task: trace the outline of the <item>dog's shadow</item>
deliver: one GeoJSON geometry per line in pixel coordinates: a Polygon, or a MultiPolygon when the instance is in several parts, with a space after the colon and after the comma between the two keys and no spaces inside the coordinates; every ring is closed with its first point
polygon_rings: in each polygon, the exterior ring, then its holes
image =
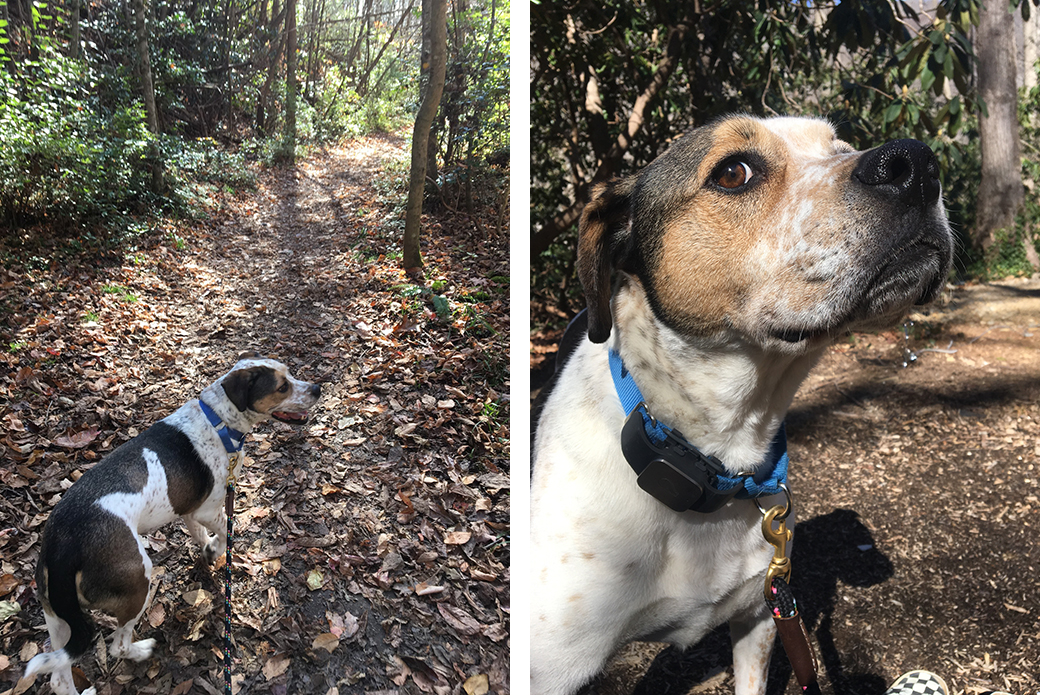
{"type": "MultiPolygon", "coordinates": [[[[835,647],[833,619],[839,581],[849,587],[867,587],[882,583],[893,575],[893,566],[890,560],[876,548],[870,531],[853,510],[840,509],[797,524],[792,554],[793,576],[791,585],[806,627],[815,639],[821,664],[820,681],[824,691],[840,695],[881,695],[888,685],[882,676],[870,671],[869,655],[849,646],[850,639],[842,639],[844,655],[835,647]]],[[[671,647],[660,652],[633,691],[633,695],[666,695],[672,693],[687,693],[693,687],[732,662],[732,653],[727,626],[722,626],[693,647],[684,651],[671,647]]],[[[767,694],[782,695],[792,681],[792,671],[779,641],[774,648],[767,694]]]]}

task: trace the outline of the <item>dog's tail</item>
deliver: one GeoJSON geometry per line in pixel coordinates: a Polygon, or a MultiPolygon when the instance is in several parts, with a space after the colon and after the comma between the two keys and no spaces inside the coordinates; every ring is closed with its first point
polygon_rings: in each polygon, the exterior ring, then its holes
{"type": "Polygon", "coordinates": [[[95,625],[79,603],[75,571],[49,571],[47,548],[41,548],[41,556],[37,570],[37,590],[46,615],[53,649],[59,632],[66,632],[55,619],[62,621],[68,626],[68,639],[62,647],[55,651],[42,653],[32,658],[27,665],[25,677],[31,677],[41,673],[50,673],[70,666],[72,662],[86,652],[93,642],[95,634],[95,625]]]}

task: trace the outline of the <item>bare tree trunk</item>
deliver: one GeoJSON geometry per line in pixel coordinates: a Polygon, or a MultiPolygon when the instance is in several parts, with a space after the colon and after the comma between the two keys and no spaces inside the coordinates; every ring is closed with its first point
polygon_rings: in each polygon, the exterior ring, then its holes
{"type": "Polygon", "coordinates": [[[287,0],[285,25],[286,29],[286,84],[285,117],[283,135],[283,148],[282,159],[290,164],[295,164],[296,128],[296,110],[297,90],[296,67],[297,59],[296,0],[287,0]]]}
{"type": "Polygon", "coordinates": [[[137,47],[138,58],[140,63],[140,75],[147,120],[147,126],[153,137],[150,154],[152,177],[152,191],[160,194],[164,188],[162,165],[158,145],[159,130],[158,117],[150,61],[150,55],[146,29],[144,0],[134,0],[133,4],[135,16],[137,47]]]}
{"type": "Polygon", "coordinates": [[[978,59],[979,93],[986,106],[979,118],[981,161],[981,181],[978,193],[977,215],[972,235],[975,248],[985,251],[995,242],[995,233],[1000,229],[1013,230],[1015,216],[1023,200],[1024,195],[1021,174],[1021,148],[1017,117],[1016,58],[1013,37],[1014,17],[1006,0],[989,0],[980,7],[978,31],[975,46],[978,59]]]}
{"type": "Polygon", "coordinates": [[[1032,89],[1038,85],[1038,69],[1037,62],[1040,58],[1040,11],[1033,10],[1029,19],[1024,22],[1024,60],[1023,83],[1026,89],[1032,89]]]}
{"type": "Polygon", "coordinates": [[[371,24],[372,0],[365,0],[364,8],[358,22],[358,34],[356,40],[349,51],[344,62],[345,64],[345,69],[349,71],[352,76],[357,73],[356,60],[360,51],[363,40],[367,36],[371,29],[371,24]]]}
{"type": "MultiPolygon", "coordinates": [[[[438,108],[430,128],[430,133],[427,139],[426,166],[426,179],[436,182],[439,176],[437,156],[439,151],[439,134],[444,122],[443,112],[438,108]]],[[[422,66],[420,73],[420,79],[429,79],[429,72],[431,44],[431,0],[422,0],[422,33],[420,66],[422,66]]]]}
{"type": "MultiPolygon", "coordinates": [[[[259,0],[257,5],[258,15],[255,37],[255,51],[254,62],[259,73],[265,73],[269,58],[269,37],[267,31],[267,0],[259,0]]],[[[264,90],[267,78],[257,94],[255,112],[255,127],[262,132],[264,128],[265,110],[265,99],[264,90]]]]}
{"type": "Polygon", "coordinates": [[[225,23],[224,67],[226,76],[226,110],[225,117],[227,134],[229,138],[234,138],[234,121],[233,98],[234,93],[233,72],[231,65],[231,54],[233,42],[232,15],[233,10],[231,0],[226,0],[224,9],[225,15],[224,19],[225,23]]]}
{"type": "Polygon", "coordinates": [[[427,148],[431,125],[440,103],[445,81],[447,45],[446,0],[429,0],[430,18],[430,66],[429,81],[425,88],[414,126],[411,155],[411,168],[406,215],[406,224],[403,240],[403,265],[407,272],[418,270],[422,265],[419,238],[422,205],[425,189],[427,148]]]}
{"type": "Polygon", "coordinates": [[[81,4],[80,0],[71,0],[69,4],[69,14],[70,36],[69,57],[73,59],[79,59],[81,50],[80,39],[80,11],[81,4]]]}
{"type": "Polygon", "coordinates": [[[409,16],[414,5],[414,0],[409,0],[409,4],[402,13],[392,30],[388,38],[384,43],[375,58],[368,63],[363,74],[357,80],[356,93],[363,98],[368,92],[368,84],[372,71],[382,58],[386,50],[390,46],[405,20],[409,16]]]}
{"type": "Polygon", "coordinates": [[[266,56],[267,73],[258,98],[258,127],[265,133],[270,133],[274,122],[271,98],[274,83],[277,78],[279,70],[281,53],[284,40],[284,33],[279,31],[282,20],[282,16],[278,0],[273,0],[272,5],[270,23],[267,35],[266,56]]]}

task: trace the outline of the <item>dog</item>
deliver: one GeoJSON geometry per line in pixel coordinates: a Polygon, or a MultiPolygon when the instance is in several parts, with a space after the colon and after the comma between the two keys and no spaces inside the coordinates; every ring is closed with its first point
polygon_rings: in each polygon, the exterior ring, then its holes
{"type": "Polygon", "coordinates": [[[775,630],[762,594],[773,548],[764,540],[759,505],[772,506],[785,491],[766,482],[787,461],[781,423],[797,389],[831,341],[853,330],[872,330],[893,324],[914,305],[930,302],[942,291],[952,262],[953,240],[943,207],[937,162],[929,147],[915,140],[898,140],[861,153],[839,139],[827,121],[808,118],[728,116],[689,133],[635,176],[598,185],[580,220],[577,269],[587,299],[587,335],[567,346],[568,355],[546,390],[532,450],[531,692],[537,695],[570,695],[592,679],[621,645],[638,638],[689,647],[723,622],[730,624],[736,695],[763,693],[775,630]],[[698,461],[692,473],[678,473],[669,456],[698,461]],[[663,423],[673,430],[664,436],[670,453],[650,434],[663,423]]]}
{"type": "MultiPolygon", "coordinates": [[[[86,611],[94,608],[114,615],[118,624],[109,654],[141,662],[152,655],[155,639],[133,641],[133,629],[150,602],[149,588],[152,565],[140,537],[180,517],[210,565],[227,549],[225,489],[230,474],[237,475],[244,460],[243,439],[253,426],[270,418],[296,425],[302,424],[320,396],[320,385],[294,379],[282,363],[247,352],[230,371],[170,415],[112,452],[87,472],[62,496],[45,525],[36,573],[37,590],[50,637],[51,651],[34,656],[27,665],[26,678],[51,672],[50,686],[56,695],[78,695],[71,672],[72,662],[86,652],[93,640],[94,627],[86,611]]],[[[95,695],[93,686],[82,695],[95,695]]]]}

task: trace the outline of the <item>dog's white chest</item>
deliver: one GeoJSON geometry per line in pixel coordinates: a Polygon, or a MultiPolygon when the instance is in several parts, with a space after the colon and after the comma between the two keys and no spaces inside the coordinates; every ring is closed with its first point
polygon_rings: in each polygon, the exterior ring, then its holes
{"type": "Polygon", "coordinates": [[[146,447],[142,452],[143,459],[147,465],[148,475],[145,485],[139,492],[123,492],[107,494],[97,500],[96,504],[112,514],[126,521],[129,527],[140,533],[148,533],[178,517],[169,500],[166,472],[156,453],[146,447]]]}

